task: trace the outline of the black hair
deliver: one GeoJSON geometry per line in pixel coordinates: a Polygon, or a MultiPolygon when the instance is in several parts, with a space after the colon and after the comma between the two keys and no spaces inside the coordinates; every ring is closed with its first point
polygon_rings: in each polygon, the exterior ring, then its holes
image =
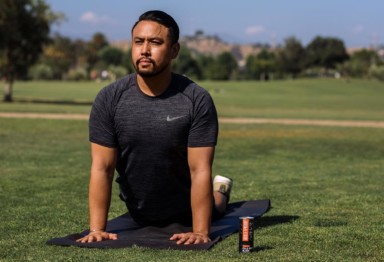
{"type": "Polygon", "coordinates": [[[174,44],[178,42],[179,38],[179,28],[175,20],[168,14],[162,11],[158,10],[152,10],[144,13],[139,17],[138,21],[134,24],[132,28],[132,33],[137,24],[141,21],[153,21],[158,23],[168,28],[169,30],[171,40],[172,44],[174,44]]]}

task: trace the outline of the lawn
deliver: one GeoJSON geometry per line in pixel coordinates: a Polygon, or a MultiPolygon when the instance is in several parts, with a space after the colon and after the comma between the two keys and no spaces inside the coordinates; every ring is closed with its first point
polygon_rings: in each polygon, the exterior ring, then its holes
{"type": "MultiPolygon", "coordinates": [[[[87,120],[10,119],[0,118],[0,209],[0,261],[248,261],[381,261],[384,256],[383,224],[384,196],[384,131],[378,128],[292,126],[274,125],[244,125],[222,124],[214,164],[214,173],[232,177],[235,182],[231,201],[271,198],[273,208],[263,217],[256,222],[255,237],[256,252],[248,254],[237,254],[238,238],[236,234],[220,242],[208,252],[196,252],[148,249],[136,247],[127,249],[107,250],[56,247],[44,244],[48,239],[80,231],[88,226],[87,191],[90,162],[87,128],[87,120]]],[[[379,120],[383,120],[383,103],[378,102],[378,97],[383,95],[384,86],[374,82],[363,81],[330,86],[333,81],[327,80],[313,81],[304,80],[283,82],[275,83],[240,83],[237,88],[231,83],[206,83],[213,95],[221,115],[229,116],[278,117],[379,120]],[[314,107],[325,109],[320,113],[312,108],[309,102],[296,106],[297,113],[291,110],[302,95],[313,101],[320,100],[314,107]],[[253,111],[251,97],[262,104],[255,104],[253,111]],[[231,96],[233,100],[233,109],[229,108],[231,96]],[[354,109],[351,101],[359,102],[354,109]],[[285,87],[290,94],[281,93],[285,87]],[[214,86],[220,86],[220,90],[213,90],[214,86]],[[273,106],[273,100],[280,101],[273,106]]],[[[19,102],[12,105],[15,111],[47,112],[54,107],[53,112],[87,112],[89,105],[62,105],[19,102]]],[[[21,87],[15,97],[61,100],[73,100],[75,88],[73,84],[71,91],[43,96],[39,93],[26,95],[21,87]]],[[[126,211],[125,206],[118,198],[115,183],[110,218],[116,217],[126,211]]],[[[100,86],[88,85],[88,92],[80,91],[78,99],[89,102],[100,86]]],[[[0,111],[10,111],[8,105],[0,103],[0,111]]],[[[78,87],[86,89],[88,84],[84,83],[78,87]]]]}
{"type": "MultiPolygon", "coordinates": [[[[198,82],[211,93],[215,102],[220,116],[231,117],[289,118],[312,119],[366,120],[384,120],[384,84],[379,82],[364,80],[353,80],[349,81],[333,79],[322,79],[316,80],[311,79],[307,80],[274,81],[266,82],[245,81],[241,82],[198,82]]],[[[104,86],[108,84],[107,82],[16,82],[14,88],[14,97],[16,102],[11,104],[0,102],[0,112],[33,112],[66,113],[89,113],[90,105],[98,91],[104,86]]]]}

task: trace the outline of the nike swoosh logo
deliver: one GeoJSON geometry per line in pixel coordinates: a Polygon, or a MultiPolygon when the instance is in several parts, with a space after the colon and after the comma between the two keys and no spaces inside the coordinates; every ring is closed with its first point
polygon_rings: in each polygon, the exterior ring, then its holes
{"type": "Polygon", "coordinates": [[[186,116],[181,116],[171,117],[168,115],[166,120],[169,122],[179,119],[184,117],[186,116]]]}

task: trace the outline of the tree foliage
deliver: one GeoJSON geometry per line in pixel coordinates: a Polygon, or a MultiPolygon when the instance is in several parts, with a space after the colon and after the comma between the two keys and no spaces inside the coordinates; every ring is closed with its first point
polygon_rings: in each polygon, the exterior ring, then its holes
{"type": "Polygon", "coordinates": [[[238,66],[237,62],[233,56],[230,52],[223,52],[216,57],[211,65],[208,69],[210,73],[210,79],[215,80],[228,80],[233,78],[234,74],[238,73],[237,72],[238,66]]]}
{"type": "Polygon", "coordinates": [[[70,38],[62,36],[58,34],[55,34],[52,41],[49,45],[45,45],[43,51],[43,55],[40,59],[42,64],[48,65],[51,69],[53,74],[52,77],[56,79],[61,79],[64,74],[72,67],[74,67],[76,62],[75,51],[75,47],[73,43],[70,38]]]}
{"type": "Polygon", "coordinates": [[[132,52],[131,47],[128,51],[124,52],[122,59],[122,66],[126,68],[128,73],[130,73],[134,72],[134,67],[132,63],[132,52]]]}
{"type": "Polygon", "coordinates": [[[305,50],[300,41],[294,37],[290,37],[285,39],[283,48],[278,51],[277,58],[278,62],[279,70],[294,77],[295,77],[304,69],[305,57],[306,57],[305,50]]]}
{"type": "Polygon", "coordinates": [[[202,73],[199,66],[197,61],[193,58],[191,53],[190,50],[183,46],[182,46],[179,52],[178,56],[174,62],[172,67],[174,72],[185,75],[191,78],[202,79],[202,73]]]}
{"type": "Polygon", "coordinates": [[[266,80],[271,78],[273,74],[277,71],[276,64],[276,55],[272,52],[267,51],[269,50],[263,49],[262,50],[262,51],[256,55],[251,55],[247,57],[246,62],[245,76],[246,78],[247,79],[266,80]]]}
{"type": "Polygon", "coordinates": [[[117,65],[121,65],[124,52],[120,49],[113,47],[109,46],[105,46],[99,50],[97,54],[97,55],[104,63],[108,65],[112,65],[116,66],[117,65]]]}
{"type": "Polygon", "coordinates": [[[37,64],[29,68],[28,77],[34,80],[48,80],[52,79],[54,74],[52,69],[51,66],[50,66],[46,64],[37,64]]]}
{"type": "Polygon", "coordinates": [[[6,81],[6,86],[4,96],[4,101],[12,101],[12,83],[16,77],[25,77],[30,66],[36,61],[43,50],[43,45],[50,41],[49,36],[50,24],[61,17],[53,13],[48,5],[42,0],[0,0],[0,73],[6,81]]]}
{"type": "Polygon", "coordinates": [[[342,74],[348,77],[360,77],[358,78],[367,77],[372,77],[372,69],[374,72],[376,68],[384,63],[380,58],[377,52],[373,50],[363,49],[353,53],[350,57],[350,59],[346,61],[342,64],[339,64],[337,68],[342,74]]]}
{"type": "Polygon", "coordinates": [[[372,65],[369,70],[369,76],[372,78],[380,81],[384,81],[384,66],[380,66],[372,65]]]}
{"type": "MultiPolygon", "coordinates": [[[[89,41],[79,39],[73,40],[67,37],[56,34],[49,38],[49,27],[52,22],[59,20],[64,16],[52,12],[44,0],[0,0],[0,76],[8,81],[10,87],[12,82],[16,78],[50,79],[71,80],[96,79],[102,78],[101,72],[108,72],[111,80],[134,71],[131,60],[131,50],[125,51],[109,43],[105,35],[100,32],[95,33],[89,41]]],[[[266,80],[274,78],[295,77],[302,75],[325,76],[339,74],[355,77],[371,77],[380,78],[383,62],[374,50],[363,50],[355,53],[349,58],[343,42],[338,38],[316,36],[305,48],[297,38],[291,37],[285,39],[283,45],[273,48],[266,44],[254,44],[248,57],[244,57],[244,49],[238,45],[234,45],[228,51],[215,55],[200,53],[194,49],[190,49],[183,45],[177,58],[172,65],[172,70],[177,73],[186,75],[193,79],[225,80],[238,79],[247,79],[266,80]]],[[[193,37],[204,40],[204,32],[200,30],[193,37]]],[[[4,100],[11,100],[12,89],[8,88],[4,100]]],[[[221,41],[218,37],[210,37],[216,41],[221,41]]]]}
{"type": "Polygon", "coordinates": [[[306,49],[307,61],[307,66],[311,66],[327,68],[327,69],[332,68],[336,68],[336,65],[342,63],[348,59],[349,57],[346,51],[345,45],[342,40],[336,38],[328,37],[324,37],[316,36],[309,44],[306,49]]]}
{"type": "Polygon", "coordinates": [[[109,44],[107,40],[107,39],[103,33],[98,32],[93,35],[91,40],[87,45],[86,49],[87,55],[87,61],[90,67],[93,67],[99,60],[98,52],[105,47],[107,47],[109,44]]]}
{"type": "Polygon", "coordinates": [[[201,55],[197,55],[196,62],[197,60],[197,64],[200,69],[202,73],[202,78],[205,79],[212,79],[211,72],[214,71],[209,69],[212,68],[215,62],[215,59],[211,56],[204,55],[200,54],[201,55]]]}

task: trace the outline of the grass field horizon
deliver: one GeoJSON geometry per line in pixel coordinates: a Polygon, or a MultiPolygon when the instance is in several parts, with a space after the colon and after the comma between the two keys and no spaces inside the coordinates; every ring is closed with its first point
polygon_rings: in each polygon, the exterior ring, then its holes
{"type": "MultiPolygon", "coordinates": [[[[207,252],[157,250],[135,247],[126,249],[104,250],[49,246],[45,244],[48,239],[78,232],[88,227],[87,192],[90,163],[87,120],[12,119],[0,118],[0,207],[2,211],[0,215],[0,261],[222,261],[382,261],[384,254],[383,226],[384,194],[384,132],[381,128],[297,126],[287,126],[275,124],[221,124],[214,165],[214,173],[232,177],[235,181],[231,201],[251,199],[271,199],[272,209],[256,222],[255,237],[256,253],[238,254],[238,235],[234,234],[220,242],[207,252]]],[[[263,83],[257,82],[201,82],[211,92],[221,116],[234,117],[272,117],[350,120],[384,120],[384,84],[365,80],[353,80],[348,83],[342,80],[321,79],[317,80],[298,80],[263,83]]],[[[91,101],[101,86],[94,83],[60,83],[55,87],[55,82],[15,83],[15,99],[50,99],[54,101],[91,101]]],[[[0,103],[0,112],[83,113],[89,112],[90,105],[57,104],[17,102],[13,104],[0,103]]],[[[125,206],[119,199],[115,182],[109,219],[126,212],[125,206]]]]}
{"type": "MultiPolygon", "coordinates": [[[[384,84],[376,81],[355,79],[347,81],[342,79],[298,79],[294,80],[262,82],[258,81],[229,81],[223,82],[203,81],[198,83],[210,92],[216,104],[219,116],[227,117],[289,118],[308,119],[364,120],[384,120],[384,84]]],[[[98,91],[109,83],[105,82],[38,82],[31,81],[29,82],[16,82],[14,86],[14,103],[8,103],[0,102],[0,112],[71,113],[89,114],[91,104],[98,91]]]]}

